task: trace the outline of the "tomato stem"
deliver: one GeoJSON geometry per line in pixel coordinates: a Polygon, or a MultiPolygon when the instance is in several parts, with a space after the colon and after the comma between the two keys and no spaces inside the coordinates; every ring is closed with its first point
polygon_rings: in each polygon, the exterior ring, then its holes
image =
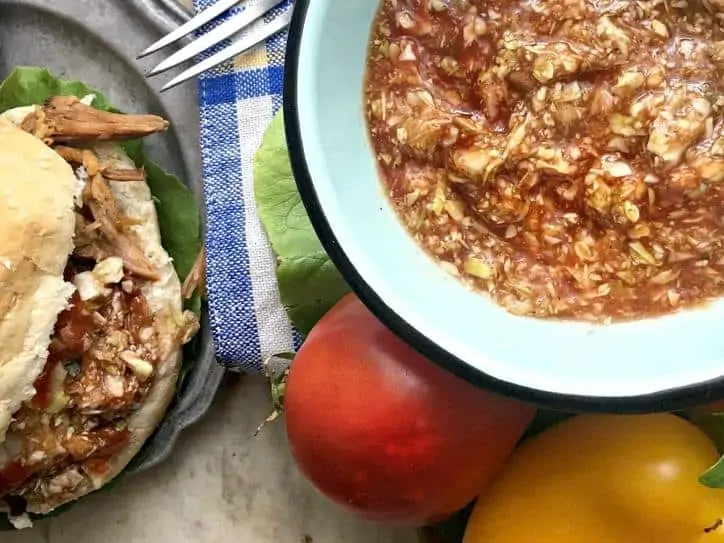
{"type": "Polygon", "coordinates": [[[270,384],[271,397],[273,408],[272,413],[263,421],[257,427],[252,437],[257,437],[263,430],[266,425],[276,420],[284,412],[284,398],[286,391],[286,383],[289,373],[289,369],[295,353],[281,353],[268,357],[263,363],[264,373],[270,384]]]}
{"type": "Polygon", "coordinates": [[[716,530],[721,526],[723,522],[721,518],[718,519],[717,518],[713,525],[709,527],[704,529],[705,534],[706,533],[710,533],[716,530]]]}

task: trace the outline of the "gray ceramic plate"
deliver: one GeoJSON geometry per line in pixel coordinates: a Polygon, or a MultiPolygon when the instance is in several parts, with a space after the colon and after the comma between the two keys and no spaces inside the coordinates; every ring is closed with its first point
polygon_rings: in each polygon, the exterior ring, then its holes
{"type": "MultiPolygon", "coordinates": [[[[58,75],[83,81],[103,91],[115,105],[127,111],[159,113],[170,120],[173,129],[166,134],[148,139],[148,152],[154,159],[185,181],[202,205],[202,189],[199,170],[197,102],[193,83],[177,88],[161,97],[145,79],[135,59],[136,54],[187,16],[179,5],[169,0],[0,0],[0,78],[4,78],[15,65],[36,65],[47,66],[58,75]]],[[[180,432],[198,419],[206,412],[221,382],[223,371],[215,362],[205,314],[202,330],[193,349],[193,367],[186,377],[175,402],[157,432],[134,464],[133,471],[142,471],[158,463],[168,455],[180,432]]]]}

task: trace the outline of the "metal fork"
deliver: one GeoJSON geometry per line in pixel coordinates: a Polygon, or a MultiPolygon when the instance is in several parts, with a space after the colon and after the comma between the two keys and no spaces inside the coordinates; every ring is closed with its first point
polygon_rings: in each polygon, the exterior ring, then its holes
{"type": "MultiPolygon", "coordinates": [[[[146,75],[152,77],[168,70],[194,57],[240,32],[272,9],[281,4],[284,0],[262,0],[248,6],[241,12],[235,15],[217,27],[202,35],[161,62],[149,71],[146,75]]],[[[173,78],[161,88],[162,92],[178,85],[242,53],[288,26],[291,20],[292,7],[269,22],[251,31],[242,33],[238,39],[220,51],[202,60],[173,78]]],[[[240,4],[242,0],[220,0],[156,42],[139,54],[138,59],[143,58],[171,45],[240,4]]]]}

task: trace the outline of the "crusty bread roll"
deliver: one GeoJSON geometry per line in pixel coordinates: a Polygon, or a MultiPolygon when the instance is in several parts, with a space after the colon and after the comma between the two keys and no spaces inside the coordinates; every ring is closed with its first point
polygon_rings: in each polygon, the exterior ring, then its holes
{"type": "Polygon", "coordinates": [[[46,362],[51,335],[59,313],[66,307],[74,287],[63,280],[63,272],[73,247],[74,223],[74,197],[77,186],[77,180],[70,166],[42,142],[0,117],[0,346],[0,443],[4,438],[13,413],[34,394],[33,383],[42,371],[46,362]]]}

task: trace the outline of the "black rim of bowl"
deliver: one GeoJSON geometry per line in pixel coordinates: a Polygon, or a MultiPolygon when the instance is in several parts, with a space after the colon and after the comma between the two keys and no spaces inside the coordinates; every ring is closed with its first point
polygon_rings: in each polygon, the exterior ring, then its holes
{"type": "Polygon", "coordinates": [[[724,397],[724,379],[717,379],[653,393],[629,397],[600,397],[562,394],[531,388],[497,379],[476,369],[421,334],[403,319],[380,298],[357,271],[340,245],[319,201],[306,161],[297,110],[297,75],[304,23],[311,0],[296,0],[293,17],[289,30],[284,75],[284,96],[283,105],[286,137],[294,176],[302,200],[316,233],[329,256],[352,289],[367,307],[388,327],[411,346],[442,367],[476,386],[507,396],[555,410],[624,413],[639,413],[678,410],[724,397]]]}

